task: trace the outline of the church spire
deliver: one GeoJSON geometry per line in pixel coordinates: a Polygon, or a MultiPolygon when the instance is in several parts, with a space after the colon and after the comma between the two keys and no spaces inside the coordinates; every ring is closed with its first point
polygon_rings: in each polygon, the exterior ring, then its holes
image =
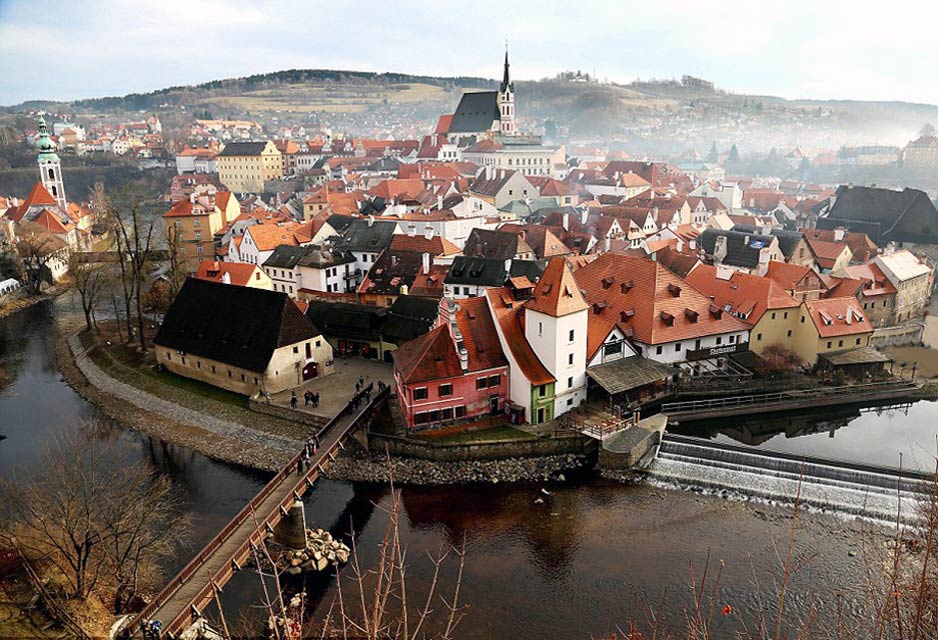
{"type": "Polygon", "coordinates": [[[511,89],[511,86],[509,70],[508,45],[506,39],[504,66],[503,79],[499,90],[503,93],[511,89]]]}
{"type": "Polygon", "coordinates": [[[38,127],[39,134],[36,141],[36,145],[38,149],[37,160],[40,170],[41,181],[46,190],[52,195],[63,212],[67,210],[67,201],[65,195],[60,160],[56,152],[56,144],[50,137],[44,116],[40,116],[38,127]]]}

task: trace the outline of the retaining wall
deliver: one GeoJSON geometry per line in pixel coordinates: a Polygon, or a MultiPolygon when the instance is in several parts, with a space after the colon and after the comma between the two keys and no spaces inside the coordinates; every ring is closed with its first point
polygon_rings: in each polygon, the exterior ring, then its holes
{"type": "Polygon", "coordinates": [[[448,462],[474,460],[492,460],[510,458],[573,454],[589,454],[595,452],[598,446],[598,441],[580,434],[567,434],[544,438],[532,437],[523,439],[453,443],[422,442],[401,437],[374,433],[369,433],[369,448],[373,451],[385,451],[385,446],[391,455],[416,458],[441,462],[448,462]]]}
{"type": "Polygon", "coordinates": [[[257,412],[277,417],[283,419],[295,422],[299,422],[317,428],[324,426],[328,420],[326,418],[312,415],[306,412],[291,409],[256,400],[253,396],[248,399],[248,409],[257,412]]]}
{"type": "Polygon", "coordinates": [[[920,323],[910,324],[890,327],[886,327],[875,329],[870,339],[870,345],[876,348],[907,346],[917,346],[922,344],[924,328],[924,324],[920,323]]]}

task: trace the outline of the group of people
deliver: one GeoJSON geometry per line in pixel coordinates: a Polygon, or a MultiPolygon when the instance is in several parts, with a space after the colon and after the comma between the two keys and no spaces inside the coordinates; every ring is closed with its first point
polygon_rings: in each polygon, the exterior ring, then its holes
{"type": "Polygon", "coordinates": [[[309,470],[312,464],[312,457],[316,455],[320,446],[318,435],[314,435],[307,438],[302,455],[297,462],[297,474],[302,475],[304,469],[309,470]]]}
{"type": "Polygon", "coordinates": [[[319,406],[320,399],[320,395],[317,391],[315,393],[310,390],[306,390],[304,394],[304,400],[305,406],[311,405],[315,408],[319,406]]]}

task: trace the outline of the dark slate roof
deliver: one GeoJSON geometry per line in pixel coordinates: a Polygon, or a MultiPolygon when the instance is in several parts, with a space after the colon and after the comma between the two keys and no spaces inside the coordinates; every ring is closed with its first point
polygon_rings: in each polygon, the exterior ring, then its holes
{"type": "Polygon", "coordinates": [[[380,196],[377,196],[372,199],[364,201],[360,207],[359,213],[363,215],[379,215],[388,207],[384,197],[380,196]]]}
{"type": "Polygon", "coordinates": [[[389,309],[370,305],[350,303],[341,303],[312,300],[309,304],[306,315],[325,335],[340,338],[365,341],[376,341],[380,339],[381,333],[381,326],[389,309]]]}
{"type": "Polygon", "coordinates": [[[774,241],[774,236],[734,231],[725,231],[713,229],[707,229],[697,238],[700,245],[709,256],[713,255],[717,237],[724,235],[727,239],[727,254],[722,263],[729,265],[752,268],[758,266],[761,247],[756,245],[768,246],[774,241]]]}
{"type": "Polygon", "coordinates": [[[370,165],[369,165],[368,169],[372,171],[392,172],[396,172],[402,163],[401,161],[395,158],[387,156],[384,156],[370,165]]]}
{"type": "Polygon", "coordinates": [[[273,267],[289,269],[293,269],[299,262],[305,252],[306,247],[286,245],[281,245],[276,247],[271,255],[263,264],[264,267],[273,267]]]}
{"type": "Polygon", "coordinates": [[[214,360],[254,372],[265,372],[275,349],[307,340],[320,335],[315,325],[302,314],[292,300],[284,293],[255,288],[242,287],[189,278],[184,284],[167,313],[154,341],[157,345],[214,360]]]}
{"type": "Polygon", "coordinates": [[[333,214],[328,217],[326,221],[336,232],[341,233],[345,231],[355,218],[342,214],[333,214]]]}
{"type": "Polygon", "coordinates": [[[390,246],[392,236],[397,226],[397,222],[365,219],[353,219],[343,234],[338,246],[341,250],[379,253],[390,246]]]}
{"type": "Polygon", "coordinates": [[[511,259],[517,254],[519,235],[511,232],[476,228],[470,232],[463,250],[464,255],[472,257],[480,257],[500,259],[504,260],[511,259]]]}
{"type": "Polygon", "coordinates": [[[319,245],[311,245],[304,247],[304,251],[297,264],[302,267],[323,268],[349,263],[355,262],[355,258],[350,253],[328,247],[324,247],[319,245]]]}
{"type": "Polygon", "coordinates": [[[359,291],[363,294],[382,294],[397,295],[402,293],[402,287],[411,287],[417,274],[421,270],[423,254],[417,252],[409,251],[394,251],[389,249],[384,251],[372,265],[359,291]]]}
{"type": "Polygon", "coordinates": [[[916,189],[906,188],[901,191],[871,187],[839,186],[834,202],[826,217],[819,219],[817,227],[824,229],[846,226],[850,231],[866,233],[875,243],[882,245],[890,241],[920,243],[938,243],[938,211],[925,193],[916,189]]]}
{"type": "Polygon", "coordinates": [[[802,232],[774,228],[769,232],[778,239],[779,247],[781,251],[786,258],[790,258],[799,243],[803,238],[802,232]]]}
{"type": "Polygon", "coordinates": [[[503,286],[507,278],[506,261],[502,259],[462,256],[456,256],[444,282],[453,285],[472,285],[498,287],[503,286]]]}
{"type": "Polygon", "coordinates": [[[548,259],[534,260],[524,260],[516,259],[511,262],[509,276],[513,278],[515,277],[526,276],[532,283],[536,283],[540,278],[545,270],[549,261],[548,259]]]}
{"type": "Polygon", "coordinates": [[[498,105],[498,93],[494,91],[486,91],[482,92],[468,92],[463,94],[452,119],[448,133],[476,133],[491,130],[493,121],[500,120],[500,111],[498,105]]]}
{"type": "Polygon", "coordinates": [[[398,342],[404,342],[415,338],[428,332],[437,320],[439,312],[439,304],[437,300],[412,296],[399,296],[389,309],[388,314],[382,326],[382,333],[386,339],[398,342]]]}
{"type": "Polygon", "coordinates": [[[226,144],[222,152],[217,155],[221,156],[255,156],[260,155],[266,146],[266,142],[261,141],[259,142],[230,142],[226,144]]]}

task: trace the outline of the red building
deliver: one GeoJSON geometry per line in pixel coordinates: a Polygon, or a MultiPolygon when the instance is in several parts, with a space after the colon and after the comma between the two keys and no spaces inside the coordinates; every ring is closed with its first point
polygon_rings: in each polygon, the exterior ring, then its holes
{"type": "Polygon", "coordinates": [[[502,411],[508,395],[508,364],[501,347],[484,297],[459,300],[448,321],[425,334],[401,346],[393,353],[395,382],[402,412],[409,428],[418,429],[470,420],[502,411]]]}

